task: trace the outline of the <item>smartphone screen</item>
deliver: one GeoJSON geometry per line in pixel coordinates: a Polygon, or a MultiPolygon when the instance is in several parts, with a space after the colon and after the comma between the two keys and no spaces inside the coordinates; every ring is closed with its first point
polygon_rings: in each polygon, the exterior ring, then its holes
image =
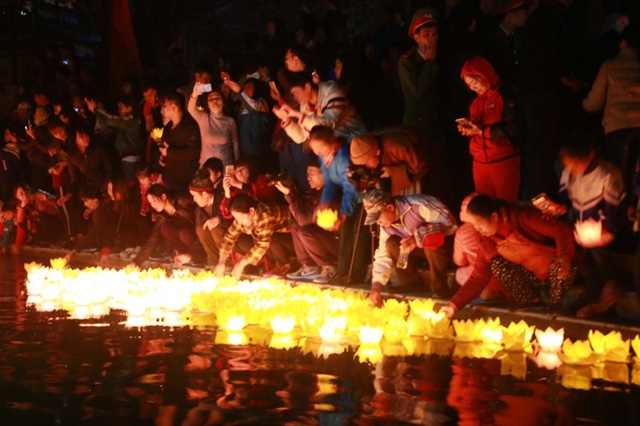
{"type": "Polygon", "coordinates": [[[197,87],[197,91],[200,93],[204,93],[211,92],[212,90],[212,85],[210,84],[199,84],[197,87]]]}
{"type": "Polygon", "coordinates": [[[471,122],[466,118],[457,118],[459,119],[455,119],[456,123],[464,127],[471,127],[471,122]]]}
{"type": "Polygon", "coordinates": [[[225,169],[226,174],[234,174],[235,170],[234,165],[227,165],[225,169]]]}

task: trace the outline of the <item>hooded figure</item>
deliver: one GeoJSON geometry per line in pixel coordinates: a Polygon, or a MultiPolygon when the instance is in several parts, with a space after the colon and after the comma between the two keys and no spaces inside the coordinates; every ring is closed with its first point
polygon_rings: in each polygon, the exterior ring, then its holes
{"type": "Polygon", "coordinates": [[[489,62],[481,57],[475,57],[466,61],[461,72],[461,77],[470,89],[477,94],[470,107],[469,122],[459,124],[458,129],[464,135],[470,137],[470,152],[474,160],[473,167],[475,190],[495,198],[517,201],[520,177],[520,151],[513,145],[512,140],[518,133],[516,106],[513,100],[501,91],[500,79],[489,62]]]}

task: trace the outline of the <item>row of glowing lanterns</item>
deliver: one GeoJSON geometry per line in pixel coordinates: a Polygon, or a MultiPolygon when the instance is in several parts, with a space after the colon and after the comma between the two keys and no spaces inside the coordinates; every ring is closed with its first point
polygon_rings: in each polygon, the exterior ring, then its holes
{"type": "Polygon", "coordinates": [[[379,308],[372,305],[365,292],[346,289],[323,289],[314,285],[291,285],[279,279],[266,279],[237,281],[231,277],[217,278],[208,271],[173,270],[169,275],[164,269],[149,269],[127,268],[118,270],[95,267],[83,269],[66,269],[64,259],[51,259],[51,268],[35,263],[26,264],[28,303],[40,311],[65,310],[72,319],[100,319],[114,310],[126,312],[126,326],[137,327],[155,325],[171,326],[218,327],[216,343],[237,345],[252,342],[287,349],[297,346],[318,356],[340,353],[348,346],[359,346],[356,355],[361,361],[378,362],[384,355],[391,356],[431,354],[475,358],[501,358],[504,373],[520,377],[526,372],[526,357],[533,357],[538,366],[553,369],[561,365],[571,373],[577,371],[584,376],[587,370],[591,378],[617,378],[629,377],[626,364],[631,360],[631,347],[636,354],[631,381],[640,385],[640,336],[624,340],[620,332],[589,331],[588,340],[564,340],[564,330],[537,330],[523,321],[502,326],[499,319],[450,320],[442,313],[437,313],[434,301],[421,299],[406,301],[389,299],[379,308]]]}

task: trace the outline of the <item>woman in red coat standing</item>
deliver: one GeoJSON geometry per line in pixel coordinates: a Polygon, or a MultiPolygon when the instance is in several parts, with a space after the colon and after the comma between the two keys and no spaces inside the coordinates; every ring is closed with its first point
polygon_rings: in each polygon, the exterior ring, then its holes
{"type": "Polygon", "coordinates": [[[470,137],[470,152],[473,158],[473,177],[476,192],[487,194],[491,197],[517,202],[520,182],[520,152],[511,142],[518,132],[516,109],[514,101],[504,94],[500,87],[500,78],[487,60],[479,56],[467,60],[462,68],[461,77],[469,88],[477,94],[470,107],[470,120],[458,119],[458,130],[465,136],[470,137]]]}

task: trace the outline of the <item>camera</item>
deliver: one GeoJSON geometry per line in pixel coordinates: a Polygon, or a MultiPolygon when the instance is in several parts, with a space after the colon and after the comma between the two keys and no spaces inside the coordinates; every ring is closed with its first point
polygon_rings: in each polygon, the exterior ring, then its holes
{"type": "Polygon", "coordinates": [[[267,174],[266,176],[267,180],[267,185],[272,186],[279,182],[283,183],[286,186],[291,186],[290,184],[291,180],[291,176],[288,173],[284,172],[286,173],[281,173],[274,175],[267,174]]]}

